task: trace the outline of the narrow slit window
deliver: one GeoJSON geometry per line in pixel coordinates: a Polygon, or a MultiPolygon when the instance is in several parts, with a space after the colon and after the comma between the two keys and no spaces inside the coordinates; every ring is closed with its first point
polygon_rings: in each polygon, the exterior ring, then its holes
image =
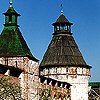
{"type": "Polygon", "coordinates": [[[9,22],[12,22],[12,15],[10,15],[9,18],[9,22]]]}

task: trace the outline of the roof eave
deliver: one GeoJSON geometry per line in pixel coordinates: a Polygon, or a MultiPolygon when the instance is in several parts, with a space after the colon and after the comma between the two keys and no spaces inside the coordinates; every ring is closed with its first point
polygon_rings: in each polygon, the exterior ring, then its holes
{"type": "Polygon", "coordinates": [[[5,15],[13,15],[22,16],[20,14],[16,13],[2,13],[5,15]]]}
{"type": "Polygon", "coordinates": [[[67,22],[56,22],[51,25],[55,26],[60,24],[69,25],[73,25],[73,23],[67,22]]]}
{"type": "Polygon", "coordinates": [[[36,58],[31,56],[27,56],[26,54],[26,56],[18,55],[0,55],[0,57],[6,57],[4,58],[8,57],[6,58],[15,57],[27,57],[31,60],[38,62],[39,60],[36,58]]]}
{"type": "Polygon", "coordinates": [[[59,67],[63,66],[67,67],[65,66],[72,67],[79,67],[86,68],[90,68],[88,69],[93,68],[91,66],[87,65],[80,65],[82,64],[78,65],[74,65],[76,64],[69,65],[65,64],[66,65],[62,64],[64,65],[60,64],[55,65],[57,64],[50,64],[52,65],[49,64],[47,65],[40,65],[40,68],[45,68],[52,67],[56,67],[54,66],[58,67],[61,66],[59,67]]]}

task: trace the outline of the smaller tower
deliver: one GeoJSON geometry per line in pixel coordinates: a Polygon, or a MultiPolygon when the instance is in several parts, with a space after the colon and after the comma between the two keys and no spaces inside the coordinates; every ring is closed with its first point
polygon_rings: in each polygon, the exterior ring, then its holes
{"type": "Polygon", "coordinates": [[[18,16],[20,16],[14,9],[12,5],[12,0],[10,0],[10,6],[6,12],[4,13],[5,17],[5,21],[3,30],[0,35],[0,64],[8,66],[8,69],[7,73],[4,73],[4,75],[14,76],[14,77],[16,76],[19,81],[21,87],[22,93],[22,95],[21,95],[24,100],[37,100],[37,95],[36,97],[37,91],[37,89],[39,81],[39,66],[38,61],[32,54],[26,42],[23,37],[21,32],[20,31],[19,26],[17,22],[18,16]],[[17,69],[20,69],[22,71],[20,75],[18,74],[17,69]],[[12,72],[12,69],[16,69],[14,70],[12,72]],[[11,67],[10,69],[9,67],[10,65],[11,67]]]}

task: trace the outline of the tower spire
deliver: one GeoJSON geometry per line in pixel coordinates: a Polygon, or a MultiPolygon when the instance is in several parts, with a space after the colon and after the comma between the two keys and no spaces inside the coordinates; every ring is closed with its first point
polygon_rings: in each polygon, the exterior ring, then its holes
{"type": "Polygon", "coordinates": [[[10,2],[10,7],[12,7],[12,2],[13,4],[12,0],[10,0],[9,4],[10,2]]]}
{"type": "Polygon", "coordinates": [[[61,14],[65,13],[63,11],[63,4],[61,4],[61,14]]]}

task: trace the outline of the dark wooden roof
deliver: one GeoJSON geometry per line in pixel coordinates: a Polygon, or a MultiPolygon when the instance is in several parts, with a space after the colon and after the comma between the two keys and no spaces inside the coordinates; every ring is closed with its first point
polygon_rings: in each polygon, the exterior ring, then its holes
{"type": "Polygon", "coordinates": [[[20,16],[20,14],[19,14],[15,11],[13,7],[9,7],[9,8],[6,13],[3,14],[6,15],[15,15],[20,16]]]}
{"type": "Polygon", "coordinates": [[[69,22],[67,18],[66,18],[64,14],[61,14],[58,19],[57,19],[55,23],[51,24],[53,25],[62,24],[74,25],[73,24],[69,22]]]}
{"type": "MultiPolygon", "coordinates": [[[[55,34],[54,32],[53,36],[54,35],[48,47],[46,52],[45,53],[43,58],[40,64],[40,66],[41,68],[53,66],[73,66],[86,67],[91,68],[91,67],[87,65],[77,45],[72,35],[73,34],[68,34],[67,32],[62,32],[64,31],[62,30],[58,32],[60,33],[59,34],[55,34]]],[[[57,20],[53,25],[58,24],[60,25],[63,24],[68,26],[73,24],[71,23],[70,23],[64,15],[65,14],[61,14],[59,18],[57,20]]],[[[66,31],[66,29],[64,30],[65,31],[66,31]]]]}
{"type": "Polygon", "coordinates": [[[80,67],[83,66],[87,66],[87,65],[84,59],[83,58],[81,53],[80,50],[79,50],[77,45],[72,35],[66,35],[68,34],[63,35],[59,34],[61,35],[54,35],[52,39],[50,44],[49,45],[47,50],[44,56],[42,61],[41,62],[40,66],[42,67],[43,66],[52,66],[57,65],[55,66],[59,65],[58,66],[62,65],[65,66],[69,66],[71,65],[76,66],[80,65],[80,67]]]}

